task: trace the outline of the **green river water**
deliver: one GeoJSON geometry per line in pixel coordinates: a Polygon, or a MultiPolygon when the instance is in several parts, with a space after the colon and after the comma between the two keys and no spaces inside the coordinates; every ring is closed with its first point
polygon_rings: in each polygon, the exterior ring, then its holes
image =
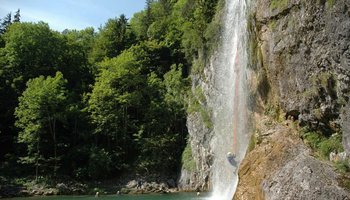
{"type": "Polygon", "coordinates": [[[6,200],[86,200],[118,200],[206,200],[208,195],[204,195],[198,196],[194,193],[175,193],[173,194],[169,194],[141,195],[115,195],[101,196],[98,198],[93,197],[95,196],[61,196],[39,197],[31,197],[19,198],[3,199],[6,200]]]}

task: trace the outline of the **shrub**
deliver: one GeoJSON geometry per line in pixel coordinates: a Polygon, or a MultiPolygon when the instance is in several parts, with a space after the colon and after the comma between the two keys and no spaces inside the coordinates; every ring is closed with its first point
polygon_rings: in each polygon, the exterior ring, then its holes
{"type": "Polygon", "coordinates": [[[340,134],[332,136],[331,137],[325,140],[321,141],[318,147],[319,151],[320,151],[321,155],[327,158],[331,152],[340,152],[344,151],[342,144],[342,139],[340,134]]]}
{"type": "Polygon", "coordinates": [[[95,179],[96,178],[107,178],[112,169],[112,162],[111,155],[103,149],[93,148],[90,155],[89,162],[88,172],[90,177],[95,179]]]}
{"type": "Polygon", "coordinates": [[[187,143],[187,144],[183,152],[182,157],[182,163],[184,168],[189,171],[194,171],[196,168],[196,163],[194,159],[193,160],[191,145],[190,147],[190,143],[187,143]]]}
{"type": "Polygon", "coordinates": [[[335,163],[335,166],[338,171],[342,173],[345,173],[350,172],[350,169],[349,160],[345,160],[343,161],[339,161],[335,163]]]}

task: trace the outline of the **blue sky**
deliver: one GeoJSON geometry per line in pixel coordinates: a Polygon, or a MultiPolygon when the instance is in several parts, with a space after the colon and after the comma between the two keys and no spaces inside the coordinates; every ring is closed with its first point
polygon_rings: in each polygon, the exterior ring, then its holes
{"type": "Polygon", "coordinates": [[[117,17],[124,13],[129,20],[134,13],[142,10],[145,6],[145,0],[0,0],[0,18],[3,18],[7,13],[12,12],[13,15],[19,7],[22,21],[30,21],[32,22],[43,21],[49,24],[52,29],[62,31],[67,28],[70,29],[76,29],[80,30],[89,27],[97,28],[105,23],[107,19],[117,17]]]}

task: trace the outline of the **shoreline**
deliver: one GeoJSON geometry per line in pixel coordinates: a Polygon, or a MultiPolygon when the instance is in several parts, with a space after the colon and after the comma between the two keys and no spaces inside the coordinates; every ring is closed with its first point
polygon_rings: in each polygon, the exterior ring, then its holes
{"type": "Polygon", "coordinates": [[[100,181],[91,181],[81,182],[72,180],[58,181],[54,183],[50,183],[42,182],[36,183],[32,180],[23,181],[22,184],[4,181],[0,182],[0,199],[4,198],[25,197],[40,196],[79,195],[95,195],[97,192],[101,195],[107,195],[128,194],[132,195],[143,194],[162,194],[186,192],[199,192],[194,190],[192,191],[179,189],[175,180],[171,179],[164,180],[161,179],[157,181],[155,180],[144,178],[141,185],[138,185],[138,180],[133,178],[131,179],[119,179],[100,181]]]}

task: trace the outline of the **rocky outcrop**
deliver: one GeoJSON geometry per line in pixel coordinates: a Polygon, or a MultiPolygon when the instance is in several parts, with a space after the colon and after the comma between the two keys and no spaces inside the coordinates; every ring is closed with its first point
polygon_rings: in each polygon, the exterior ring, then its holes
{"type": "Polygon", "coordinates": [[[345,150],[348,156],[349,154],[350,156],[350,104],[348,104],[344,109],[342,115],[341,120],[342,118],[342,122],[343,138],[343,145],[345,150]]]}
{"type": "Polygon", "coordinates": [[[342,127],[340,115],[345,105],[349,104],[350,88],[350,20],[349,1],[303,0],[257,0],[255,18],[257,26],[258,49],[261,53],[262,66],[265,70],[271,92],[278,97],[281,108],[303,124],[322,131],[327,134],[341,131],[342,127]]]}
{"type": "Polygon", "coordinates": [[[312,153],[299,137],[297,126],[294,122],[288,121],[284,124],[277,123],[270,119],[265,117],[257,126],[259,131],[255,135],[257,143],[253,150],[249,152],[241,165],[239,173],[240,181],[234,199],[242,199],[246,200],[255,199],[340,199],[350,199],[350,194],[338,184],[339,176],[329,164],[316,159],[313,157],[312,153]]]}
{"type": "Polygon", "coordinates": [[[156,181],[150,182],[139,182],[135,180],[131,180],[133,181],[130,181],[123,187],[118,191],[115,193],[120,194],[141,194],[160,193],[168,193],[176,191],[174,183],[176,183],[172,180],[170,180],[166,182],[154,182],[156,181]]]}
{"type": "MultiPolygon", "coordinates": [[[[258,143],[255,149],[247,155],[241,166],[239,173],[240,179],[235,199],[349,199],[349,193],[340,187],[338,177],[331,165],[315,158],[310,150],[299,137],[296,127],[291,127],[296,119],[300,125],[318,131],[322,131],[324,135],[329,136],[335,133],[341,133],[343,137],[343,145],[347,155],[350,155],[350,25],[350,1],[326,0],[257,0],[253,2],[249,27],[251,34],[250,48],[252,52],[250,68],[255,71],[250,80],[250,110],[261,116],[266,114],[274,117],[279,120],[292,119],[287,121],[288,126],[273,122],[274,126],[268,127],[257,136],[258,143]]],[[[213,133],[211,129],[206,127],[199,113],[189,114],[188,121],[188,127],[193,155],[197,164],[195,172],[182,171],[186,173],[185,184],[191,188],[198,188],[205,184],[209,188],[211,157],[210,140],[213,133]]],[[[215,93],[211,85],[213,69],[215,65],[207,64],[204,68],[204,74],[193,78],[193,90],[198,87],[202,89],[207,100],[215,93]]],[[[206,102],[201,106],[205,108],[210,107],[210,102],[206,102]]],[[[211,60],[215,63],[215,54],[211,60]]]]}
{"type": "Polygon", "coordinates": [[[350,152],[350,101],[350,1],[310,0],[257,0],[254,4],[253,13],[251,18],[252,44],[252,50],[257,66],[255,70],[257,83],[252,92],[255,96],[256,105],[253,109],[261,115],[267,114],[280,121],[291,119],[286,121],[287,126],[270,120],[266,123],[258,116],[256,137],[257,143],[254,149],[248,153],[241,166],[239,173],[240,181],[234,199],[350,199],[349,191],[343,188],[342,179],[331,164],[315,158],[312,152],[299,137],[298,126],[306,126],[329,136],[335,133],[343,133],[343,145],[348,156],[350,152]]]}
{"type": "Polygon", "coordinates": [[[212,80],[213,69],[216,56],[213,56],[211,60],[205,67],[203,72],[198,74],[192,74],[192,89],[195,101],[199,104],[199,108],[188,114],[187,121],[187,126],[189,134],[189,140],[192,151],[192,155],[196,165],[194,170],[190,170],[183,167],[181,171],[181,175],[178,188],[183,191],[209,191],[211,186],[210,183],[211,172],[210,170],[213,163],[213,156],[210,144],[213,134],[213,130],[211,126],[210,115],[210,108],[211,100],[210,96],[213,92],[212,83],[211,78],[212,80]]]}

